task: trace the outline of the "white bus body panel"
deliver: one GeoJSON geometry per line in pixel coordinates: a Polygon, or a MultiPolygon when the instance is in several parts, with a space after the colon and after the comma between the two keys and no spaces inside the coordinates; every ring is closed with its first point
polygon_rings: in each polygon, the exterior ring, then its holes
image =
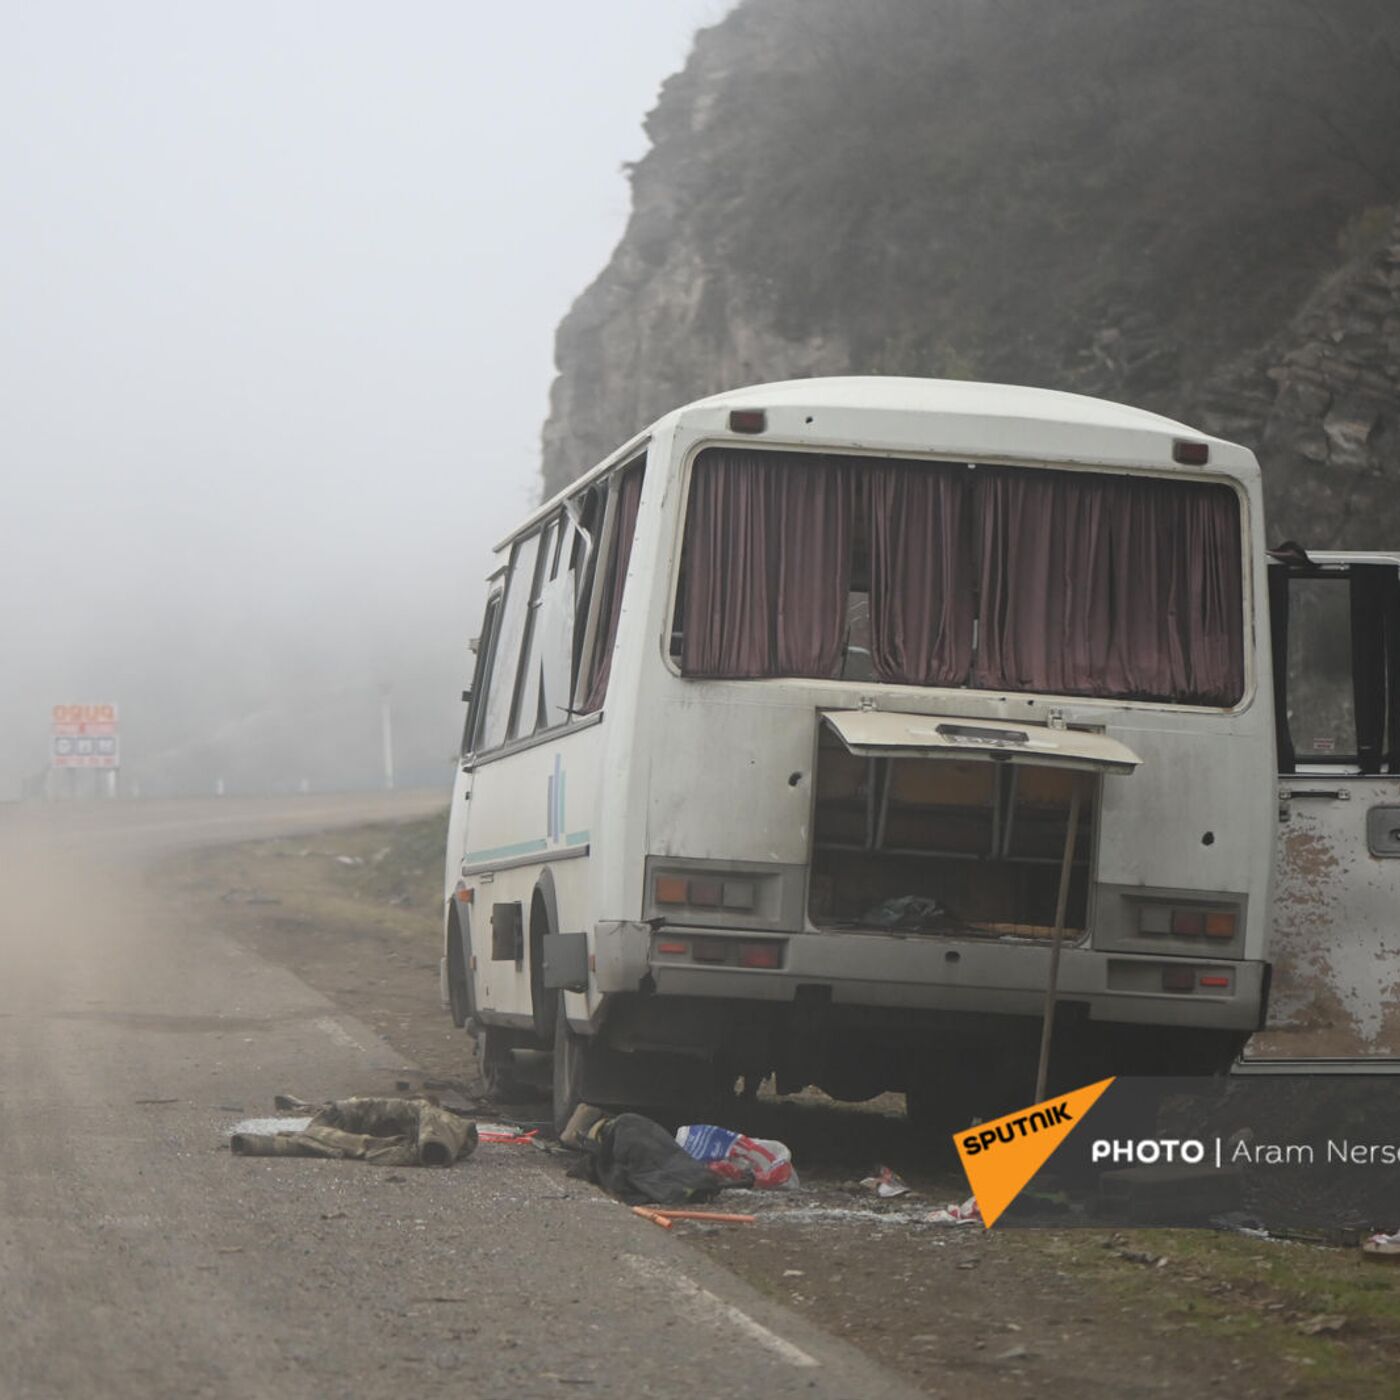
{"type": "MultiPolygon", "coordinates": [[[[1135,774],[1104,777],[1093,900],[1118,899],[1138,888],[1238,892],[1246,910],[1238,986],[1225,995],[1178,996],[1113,988],[1110,955],[1092,945],[1065,951],[1067,988],[1093,1002],[1094,1014],[1130,1021],[1242,1029],[1236,995],[1258,988],[1265,947],[1274,819],[1272,695],[1261,600],[1265,597],[1259,470],[1251,453],[1152,414],[1051,391],[890,379],[797,381],[719,395],[669,415],[654,425],[603,719],[591,727],[476,764],[455,850],[456,867],[473,870],[472,942],[481,1007],[520,1018],[531,1010],[527,968],[488,959],[490,903],[520,900],[527,916],[535,883],[556,845],[546,825],[546,791],[558,758],[566,776],[568,815],[560,841],[585,832],[588,856],[548,862],[559,891],[560,930],[586,929],[597,966],[637,972],[647,857],[805,865],[809,861],[818,710],[860,708],[1045,724],[1054,711],[1067,724],[1097,727],[1142,758],[1135,774]],[[1090,466],[1231,482],[1240,495],[1247,691],[1235,710],[819,680],[707,681],[681,678],[666,655],[690,464],[701,447],[716,444],[1065,467],[1090,466]],[[762,438],[737,438],[727,427],[732,408],[763,408],[768,419],[762,438]],[[1182,437],[1210,443],[1208,472],[1175,466],[1172,443],[1182,437]],[[598,938],[627,940],[626,953],[598,949],[598,938]],[[514,859],[514,868],[481,871],[482,863],[514,859]]],[[[807,926],[789,939],[798,974],[829,981],[837,1001],[1028,1012],[1043,986],[1049,950],[1021,942],[964,943],[961,964],[944,959],[944,940],[871,932],[818,932],[807,926]]],[[[790,1000],[797,977],[692,968],[655,977],[653,992],[790,1000]]],[[[577,1029],[597,1029],[606,1007],[594,974],[588,994],[567,997],[566,1012],[577,1029]]],[[[1113,954],[1125,966],[1146,950],[1120,946],[1113,954]]]]}

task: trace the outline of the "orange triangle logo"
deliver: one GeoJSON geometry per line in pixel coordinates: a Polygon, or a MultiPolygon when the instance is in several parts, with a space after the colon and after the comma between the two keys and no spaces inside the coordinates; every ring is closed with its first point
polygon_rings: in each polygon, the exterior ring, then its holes
{"type": "Polygon", "coordinates": [[[985,1226],[990,1228],[1061,1143],[1069,1135],[1114,1080],[1109,1078],[953,1135],[954,1141],[985,1226]]]}

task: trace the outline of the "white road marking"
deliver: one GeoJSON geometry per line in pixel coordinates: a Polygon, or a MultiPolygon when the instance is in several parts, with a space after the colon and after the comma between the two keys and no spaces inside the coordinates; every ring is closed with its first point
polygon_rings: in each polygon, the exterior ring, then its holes
{"type": "Polygon", "coordinates": [[[358,1050],[362,1053],[368,1053],[366,1047],[362,1045],[333,1017],[328,1016],[319,1018],[314,1022],[315,1026],[341,1045],[358,1050]]]}
{"type": "Polygon", "coordinates": [[[790,1365],[807,1368],[819,1366],[818,1361],[799,1347],[773,1332],[742,1311],[696,1283],[678,1269],[656,1260],[626,1254],[621,1256],[622,1261],[635,1272],[669,1292],[681,1296],[714,1321],[728,1324],[775,1354],[790,1365]]]}

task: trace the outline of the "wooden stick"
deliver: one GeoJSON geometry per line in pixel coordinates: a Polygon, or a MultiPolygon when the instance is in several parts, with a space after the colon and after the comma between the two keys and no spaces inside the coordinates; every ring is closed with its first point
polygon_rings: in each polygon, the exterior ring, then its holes
{"type": "Polygon", "coordinates": [[[1061,864],[1059,885],[1042,1019],[1042,1033],[1033,1103],[1040,1103],[1045,1097],[1055,1014],[1062,938],[1064,932],[1071,875],[1077,839],[1081,801],[1082,782],[1077,773],[1073,779],[1070,808],[1061,864]]]}
{"type": "Polygon", "coordinates": [[[752,1224],[756,1222],[756,1216],[749,1214],[740,1214],[659,1208],[654,1212],[670,1221],[681,1220],[717,1223],[752,1224]]]}

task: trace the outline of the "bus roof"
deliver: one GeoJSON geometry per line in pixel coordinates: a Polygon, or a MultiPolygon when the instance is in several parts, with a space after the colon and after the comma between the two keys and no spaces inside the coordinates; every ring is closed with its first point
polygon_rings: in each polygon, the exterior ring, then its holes
{"type": "Polygon", "coordinates": [[[953,419],[1015,420],[1023,427],[1104,429],[1196,439],[1243,452],[1238,447],[1183,423],[1149,411],[1080,394],[1040,388],[968,381],[888,376],[849,376],[796,379],[736,388],[695,400],[663,415],[609,456],[544,502],[495,547],[500,550],[558,506],[559,502],[608,468],[626,459],[659,428],[719,410],[768,409],[884,412],[928,415],[953,419]]]}
{"type": "Polygon", "coordinates": [[[678,410],[680,415],[701,407],[822,407],[1024,419],[1092,427],[1129,428],[1205,437],[1199,430],[1153,412],[1074,393],[1031,387],[968,381],[885,376],[852,376],[789,380],[725,391],[693,402],[678,410]]]}

